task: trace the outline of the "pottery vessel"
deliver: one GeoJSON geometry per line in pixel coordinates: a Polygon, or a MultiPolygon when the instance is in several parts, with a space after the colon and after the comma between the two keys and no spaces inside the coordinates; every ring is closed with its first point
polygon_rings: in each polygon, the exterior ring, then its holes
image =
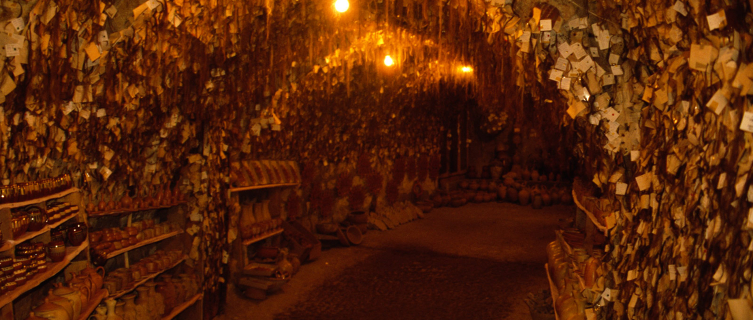
{"type": "Polygon", "coordinates": [[[35,316],[51,320],[66,320],[77,319],[77,317],[71,318],[68,315],[65,309],[61,306],[53,303],[48,300],[50,299],[45,299],[45,302],[34,310],[35,316]]]}
{"type": "Polygon", "coordinates": [[[73,309],[73,319],[78,319],[83,306],[79,292],[73,290],[73,289],[64,286],[60,283],[56,283],[55,287],[52,291],[53,294],[66,299],[72,303],[73,309]]]}
{"type": "Polygon", "coordinates": [[[27,231],[31,232],[38,231],[45,227],[47,223],[48,218],[46,212],[38,206],[31,206],[26,211],[29,218],[29,222],[27,231]]]}
{"type": "Polygon", "coordinates": [[[109,298],[105,301],[105,302],[107,306],[107,315],[106,320],[124,320],[118,315],[117,315],[115,310],[117,302],[115,299],[109,298]]]}
{"type": "Polygon", "coordinates": [[[69,243],[73,246],[78,246],[82,244],[86,240],[87,234],[87,226],[82,223],[78,223],[68,228],[68,239],[69,243]]]}

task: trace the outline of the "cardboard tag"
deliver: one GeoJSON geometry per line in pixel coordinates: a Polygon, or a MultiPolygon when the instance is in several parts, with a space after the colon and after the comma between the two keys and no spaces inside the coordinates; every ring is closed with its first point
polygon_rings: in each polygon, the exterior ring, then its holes
{"type": "Polygon", "coordinates": [[[94,61],[98,59],[101,55],[98,47],[95,43],[91,42],[85,49],[85,51],[89,60],[94,61]]]}
{"type": "Polygon", "coordinates": [[[610,73],[608,74],[604,74],[602,77],[602,84],[603,86],[612,85],[615,83],[614,75],[610,73]]]}
{"type": "Polygon", "coordinates": [[[600,56],[599,55],[598,48],[594,47],[590,47],[589,49],[590,53],[591,56],[595,58],[600,56]]]}
{"type": "Polygon", "coordinates": [[[610,107],[603,111],[604,115],[603,117],[607,119],[611,122],[616,120],[619,117],[620,113],[611,107],[610,107]]]}
{"type": "Polygon", "coordinates": [[[146,3],[147,7],[151,10],[153,10],[159,6],[161,5],[158,1],[154,0],[148,0],[146,3]]]}
{"type": "Polygon", "coordinates": [[[612,65],[611,68],[612,73],[616,76],[623,75],[624,73],[620,65],[612,65]]]}
{"type": "Polygon", "coordinates": [[[117,8],[113,5],[111,6],[105,10],[105,12],[110,18],[114,18],[117,13],[117,8]]]}
{"type": "Polygon", "coordinates": [[[63,105],[63,111],[64,115],[67,115],[71,113],[75,108],[75,106],[73,102],[68,102],[68,103],[63,105]]]}

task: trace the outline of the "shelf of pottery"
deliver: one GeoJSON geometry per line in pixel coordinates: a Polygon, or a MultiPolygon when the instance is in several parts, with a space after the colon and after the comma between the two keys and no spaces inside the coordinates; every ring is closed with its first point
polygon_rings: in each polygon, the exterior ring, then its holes
{"type": "Polygon", "coordinates": [[[299,268],[300,263],[311,256],[311,252],[318,240],[313,235],[297,237],[291,235],[300,233],[294,225],[301,226],[294,222],[288,223],[289,210],[296,206],[287,202],[298,200],[296,187],[300,182],[300,173],[297,165],[291,161],[245,161],[231,164],[231,200],[239,205],[238,220],[238,232],[240,237],[233,245],[231,281],[242,290],[247,297],[257,299],[265,299],[267,294],[280,289],[299,268]],[[289,246],[290,242],[296,242],[299,246],[289,246]]]}
{"type": "MultiPolygon", "coordinates": [[[[64,175],[59,177],[9,185],[0,187],[0,319],[26,319],[35,310],[45,306],[45,302],[65,304],[65,316],[59,319],[72,319],[79,316],[82,309],[86,309],[96,305],[106,293],[93,280],[98,277],[93,274],[93,269],[85,268],[89,244],[87,237],[87,229],[80,191],[74,185],[70,175],[64,175]],[[74,271],[82,271],[67,280],[65,276],[74,271]]],[[[45,307],[39,312],[44,314],[45,307]]]]}
{"type": "Polygon", "coordinates": [[[547,246],[548,261],[545,267],[548,276],[557,319],[568,319],[580,317],[589,318],[593,315],[593,308],[603,304],[608,297],[610,293],[604,291],[603,284],[598,280],[604,273],[603,250],[606,246],[608,229],[604,226],[606,221],[602,218],[609,216],[601,212],[611,211],[607,202],[599,200],[576,179],[573,188],[573,197],[578,205],[573,219],[560,221],[560,230],[555,231],[556,239],[547,246]]]}
{"type": "Polygon", "coordinates": [[[191,308],[193,317],[201,316],[201,299],[200,280],[193,271],[195,261],[188,259],[186,248],[190,248],[190,238],[184,233],[186,212],[185,196],[176,189],[172,190],[167,189],[144,192],[137,196],[124,191],[119,195],[100,195],[99,201],[92,201],[87,205],[88,217],[90,224],[91,258],[93,263],[100,266],[105,273],[103,287],[109,292],[104,304],[98,307],[92,316],[98,319],[113,319],[109,315],[115,314],[117,320],[170,319],[191,308]]]}

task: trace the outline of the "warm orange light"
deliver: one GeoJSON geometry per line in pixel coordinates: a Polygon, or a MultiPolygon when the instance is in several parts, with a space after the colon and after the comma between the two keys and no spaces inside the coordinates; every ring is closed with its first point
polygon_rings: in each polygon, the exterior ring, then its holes
{"type": "Polygon", "coordinates": [[[389,67],[390,65],[391,67],[394,63],[394,62],[390,55],[386,55],[384,60],[384,64],[389,67]]]}
{"type": "Polygon", "coordinates": [[[461,69],[462,72],[465,73],[469,73],[473,72],[473,68],[468,66],[463,66],[461,69]]]}
{"type": "Polygon", "coordinates": [[[335,5],[335,10],[341,13],[342,13],[346,12],[349,8],[349,4],[348,0],[337,0],[334,5],[335,5]]]}

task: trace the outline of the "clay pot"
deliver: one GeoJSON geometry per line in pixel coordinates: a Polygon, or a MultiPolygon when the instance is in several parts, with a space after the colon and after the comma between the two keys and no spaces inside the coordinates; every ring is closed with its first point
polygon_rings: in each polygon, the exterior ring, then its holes
{"type": "Polygon", "coordinates": [[[540,209],[543,207],[543,203],[542,196],[539,194],[533,195],[532,206],[535,209],[540,209]]]}
{"type": "Polygon", "coordinates": [[[65,243],[61,241],[51,241],[48,245],[48,255],[53,262],[58,262],[63,261],[66,255],[66,250],[65,243]]]}
{"type": "Polygon", "coordinates": [[[30,223],[28,212],[22,211],[13,214],[11,222],[13,237],[17,238],[27,232],[29,225],[29,221],[30,223]]]}
{"type": "Polygon", "coordinates": [[[484,199],[484,194],[481,192],[477,192],[474,197],[473,200],[478,203],[483,202],[485,198],[484,199]]]}
{"type": "Polygon", "coordinates": [[[470,184],[467,180],[464,180],[459,183],[459,187],[462,189],[468,189],[470,184]]]}
{"type": "Polygon", "coordinates": [[[29,222],[27,231],[31,232],[38,231],[45,227],[47,223],[47,217],[46,212],[37,206],[31,206],[26,211],[29,218],[29,222]]]}
{"type": "Polygon", "coordinates": [[[357,245],[361,243],[363,239],[363,236],[360,230],[360,229],[355,226],[351,226],[347,228],[346,232],[346,236],[349,241],[351,245],[357,245]]]}
{"type": "Polygon", "coordinates": [[[500,185],[497,189],[497,198],[499,202],[504,202],[507,198],[507,187],[503,185],[500,185]]]}
{"type": "Polygon", "coordinates": [[[479,183],[479,189],[484,191],[488,190],[489,185],[487,181],[485,180],[484,180],[479,183]]]}
{"type": "Polygon", "coordinates": [[[133,199],[127,194],[125,194],[120,200],[121,209],[122,208],[127,209],[131,209],[133,205],[133,199]]]}
{"type": "Polygon", "coordinates": [[[540,176],[538,172],[539,171],[534,170],[530,173],[531,177],[529,178],[534,181],[538,181],[540,176]]]}
{"type": "Polygon", "coordinates": [[[92,293],[97,291],[102,287],[104,279],[105,272],[104,268],[100,266],[96,268],[89,267],[80,271],[80,275],[87,278],[91,281],[92,285],[92,293]],[[100,273],[101,270],[101,275],[100,273]]]}
{"type": "Polygon", "coordinates": [[[70,302],[73,307],[73,319],[78,319],[80,313],[83,305],[82,303],[80,294],[70,288],[66,287],[59,283],[55,283],[56,288],[52,290],[53,294],[66,299],[70,302]]]}
{"type": "Polygon", "coordinates": [[[35,316],[51,320],[69,320],[78,318],[78,314],[75,315],[75,317],[71,318],[63,307],[59,305],[53,303],[48,300],[50,299],[45,299],[45,302],[37,308],[34,311],[35,316]]]}
{"type": "Polygon", "coordinates": [[[479,184],[475,181],[474,181],[469,184],[469,189],[475,191],[479,189],[479,184]]]}
{"type": "Polygon", "coordinates": [[[68,228],[68,240],[72,246],[78,246],[82,244],[86,240],[87,234],[87,226],[82,223],[78,223],[68,228]]]}
{"type": "Polygon", "coordinates": [[[524,180],[530,180],[531,178],[531,172],[527,169],[523,171],[522,171],[521,175],[521,179],[524,180]]]}
{"type": "Polygon", "coordinates": [[[351,212],[349,216],[348,217],[348,221],[353,224],[360,224],[367,223],[368,219],[368,215],[365,212],[361,211],[354,211],[356,212],[351,212]]]}
{"type": "Polygon", "coordinates": [[[97,205],[97,209],[99,212],[103,212],[106,211],[107,203],[103,200],[105,199],[100,199],[100,200],[97,205]]]}
{"type": "Polygon", "coordinates": [[[547,193],[542,193],[541,195],[542,201],[544,206],[551,206],[552,204],[552,200],[551,196],[547,193]]]}
{"type": "Polygon", "coordinates": [[[65,308],[66,312],[69,316],[69,318],[73,319],[73,313],[74,311],[72,303],[66,299],[53,294],[51,289],[50,289],[47,297],[48,301],[55,304],[61,306],[64,310],[65,308]]]}
{"type": "Polygon", "coordinates": [[[508,201],[513,203],[517,203],[519,199],[518,197],[518,193],[517,189],[513,188],[508,188],[507,191],[507,197],[508,201]]]}
{"type": "Polygon", "coordinates": [[[521,205],[525,206],[529,204],[531,199],[531,194],[529,190],[527,189],[522,189],[519,194],[519,200],[521,205]]]}
{"type": "Polygon", "coordinates": [[[566,205],[570,205],[573,204],[573,200],[571,194],[569,194],[571,193],[564,191],[561,197],[561,203],[566,205]]]}
{"type": "Polygon", "coordinates": [[[135,197],[132,201],[132,208],[135,209],[139,209],[143,207],[143,200],[139,197],[135,197]]]}
{"type": "Polygon", "coordinates": [[[443,200],[441,195],[437,194],[435,194],[432,198],[433,205],[436,207],[440,207],[443,206],[443,200]]]}

